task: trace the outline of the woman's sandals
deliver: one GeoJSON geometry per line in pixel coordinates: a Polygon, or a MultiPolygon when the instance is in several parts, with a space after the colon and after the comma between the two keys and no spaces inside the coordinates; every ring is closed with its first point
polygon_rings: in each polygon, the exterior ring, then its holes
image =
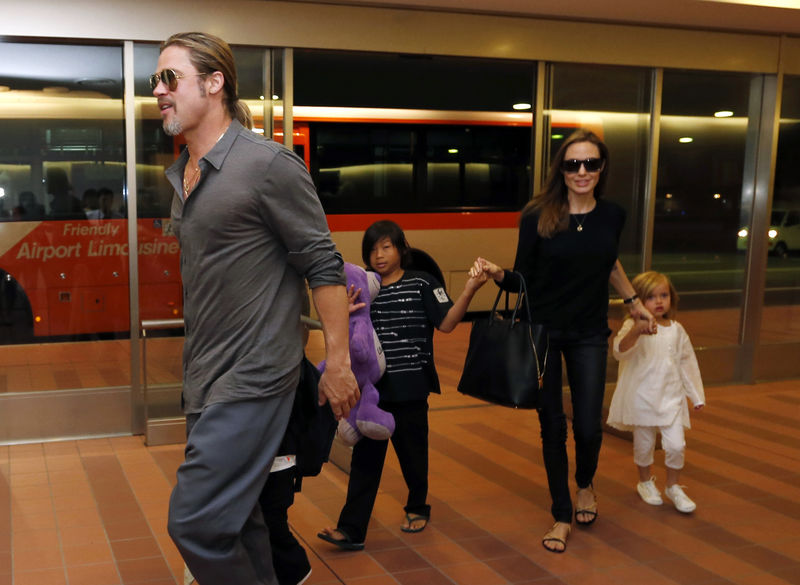
{"type": "Polygon", "coordinates": [[[406,523],[400,526],[400,530],[407,533],[417,533],[423,531],[426,527],[430,517],[426,515],[406,513],[405,517],[406,523]]]}
{"type": "Polygon", "coordinates": [[[363,542],[354,542],[343,530],[336,528],[326,528],[317,534],[318,538],[334,545],[343,550],[352,551],[358,551],[363,550],[365,546],[363,542]]]}
{"type": "Polygon", "coordinates": [[[566,549],[566,542],[571,530],[571,525],[564,522],[555,522],[551,528],[544,536],[542,540],[543,547],[550,552],[557,553],[563,553],[566,549]]]}
{"type": "Polygon", "coordinates": [[[575,519],[577,524],[584,525],[591,525],[596,519],[598,514],[597,497],[591,485],[590,487],[578,489],[576,496],[576,502],[575,519]],[[580,503],[581,495],[587,494],[591,494],[592,500],[591,504],[582,506],[580,503]]]}

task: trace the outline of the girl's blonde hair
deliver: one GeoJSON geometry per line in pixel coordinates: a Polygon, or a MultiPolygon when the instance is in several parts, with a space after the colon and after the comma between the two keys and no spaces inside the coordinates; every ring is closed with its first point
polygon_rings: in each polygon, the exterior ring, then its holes
{"type": "Polygon", "coordinates": [[[639,274],[631,281],[635,291],[643,304],[649,296],[659,285],[666,284],[669,290],[670,298],[670,310],[663,316],[668,319],[676,319],[679,298],[676,289],[667,275],[654,271],[650,271],[639,274]]]}

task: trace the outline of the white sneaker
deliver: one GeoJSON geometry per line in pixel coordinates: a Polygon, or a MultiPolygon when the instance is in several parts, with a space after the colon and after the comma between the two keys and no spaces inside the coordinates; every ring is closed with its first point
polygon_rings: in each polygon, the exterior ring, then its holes
{"type": "Polygon", "coordinates": [[[696,505],[685,493],[680,485],[676,484],[667,487],[665,490],[666,497],[673,502],[677,510],[683,513],[691,513],[696,509],[696,505]]]}
{"type": "Polygon", "coordinates": [[[655,477],[651,477],[650,479],[644,482],[639,482],[637,486],[637,490],[642,499],[647,503],[654,506],[663,504],[661,493],[655,485],[655,477]]]}

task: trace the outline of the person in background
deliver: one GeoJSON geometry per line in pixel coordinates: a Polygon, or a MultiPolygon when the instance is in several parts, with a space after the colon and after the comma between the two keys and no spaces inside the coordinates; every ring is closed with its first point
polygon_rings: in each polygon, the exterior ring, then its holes
{"type": "Polygon", "coordinates": [[[166,174],[175,191],[171,213],[173,227],[180,244],[185,323],[183,404],[187,419],[186,458],[177,471],[177,482],[170,499],[167,529],[192,574],[202,585],[273,585],[277,583],[270,552],[269,535],[258,500],[286,430],[298,382],[303,352],[300,296],[306,279],[322,323],[328,367],[319,382],[320,400],[328,400],[335,416],[345,417],[360,395],[350,367],[348,340],[348,307],[342,259],[331,239],[324,214],[303,161],[287,149],[250,131],[252,119],[246,106],[238,97],[236,68],[230,47],[220,38],[200,32],[174,34],[162,44],[156,71],[149,80],[168,136],[183,135],[187,146],[166,174]]]}
{"type": "Polygon", "coordinates": [[[31,191],[24,191],[19,194],[19,206],[15,210],[14,216],[21,221],[31,221],[44,219],[46,215],[44,206],[38,202],[35,194],[31,191]]]}
{"type": "Polygon", "coordinates": [[[660,506],[663,502],[651,471],[657,434],[661,434],[667,469],[665,495],[681,513],[690,513],[696,509],[696,504],[687,496],[679,483],[680,471],[684,467],[685,449],[684,428],[690,428],[690,422],[687,398],[692,402],[695,410],[703,409],[705,402],[704,389],[696,357],[690,340],[684,328],[674,319],[677,312],[678,295],[669,278],[663,274],[651,271],[636,276],[632,282],[636,293],[650,312],[654,315],[659,326],[656,334],[648,335],[645,322],[627,318],[615,338],[613,346],[614,356],[620,363],[617,386],[610,405],[608,424],[616,428],[633,432],[634,461],[638,468],[639,480],[637,491],[645,503],[660,506]]]}
{"type": "Polygon", "coordinates": [[[94,209],[87,211],[86,215],[88,219],[124,219],[124,214],[113,208],[114,200],[114,193],[109,187],[101,187],[97,192],[97,201],[98,207],[94,209]]]}
{"type": "MultiPolygon", "coordinates": [[[[475,293],[486,281],[486,275],[480,274],[469,278],[462,293],[454,303],[439,282],[428,273],[409,269],[409,246],[402,229],[395,222],[384,220],[372,224],[366,231],[362,240],[362,257],[365,264],[381,276],[381,288],[370,309],[371,319],[386,358],[386,371],[376,385],[380,395],[379,407],[394,415],[396,427],[391,439],[409,492],[405,508],[405,518],[400,528],[403,532],[414,533],[424,530],[430,518],[431,508],[427,502],[428,482],[428,393],[441,393],[433,355],[433,333],[435,328],[444,333],[450,333],[463,317],[475,293]]],[[[377,441],[363,436],[353,447],[347,496],[336,527],[327,527],[318,533],[318,537],[345,550],[363,550],[369,522],[379,487],[389,440],[377,441]]]]}
{"type": "Polygon", "coordinates": [[[54,167],[46,170],[46,183],[47,191],[51,197],[49,218],[58,220],[75,219],[85,219],[86,216],[81,203],[79,199],[74,196],[66,171],[62,168],[54,167]]]}
{"type": "Polygon", "coordinates": [[[553,159],[544,188],[522,209],[514,272],[503,269],[485,258],[477,258],[470,274],[487,273],[504,290],[519,291],[519,273],[526,280],[532,319],[549,327],[549,354],[544,374],[541,407],[538,411],[544,459],[552,502],[551,511],[556,523],[544,535],[542,543],[549,552],[565,552],[573,515],[577,524],[590,525],[598,516],[598,504],[593,485],[602,439],[602,416],[609,334],[608,322],[609,282],[623,299],[633,318],[645,320],[647,331],[655,332],[655,321],[637,296],[618,259],[618,245],[625,218],[623,208],[603,198],[609,167],[609,153],[605,144],[590,130],[578,130],[565,140],[553,159]],[[563,405],[561,356],[565,360],[573,412],[573,432],[575,443],[575,477],[577,489],[574,509],[568,482],[567,425],[563,405]]]}
{"type": "Polygon", "coordinates": [[[97,190],[93,188],[89,188],[84,191],[82,198],[82,204],[84,212],[88,219],[97,219],[97,213],[99,210],[99,195],[97,190]]]}

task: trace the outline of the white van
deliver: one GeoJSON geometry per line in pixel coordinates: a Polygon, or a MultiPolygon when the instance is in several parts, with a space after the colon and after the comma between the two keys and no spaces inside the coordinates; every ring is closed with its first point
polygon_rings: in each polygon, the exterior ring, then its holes
{"type": "MultiPolygon", "coordinates": [[[[800,252],[800,209],[775,208],[772,212],[768,234],[768,249],[770,253],[780,257],[787,257],[790,252],[800,252]]],[[[738,233],[737,250],[747,250],[749,229],[743,226],[738,233]]]]}

